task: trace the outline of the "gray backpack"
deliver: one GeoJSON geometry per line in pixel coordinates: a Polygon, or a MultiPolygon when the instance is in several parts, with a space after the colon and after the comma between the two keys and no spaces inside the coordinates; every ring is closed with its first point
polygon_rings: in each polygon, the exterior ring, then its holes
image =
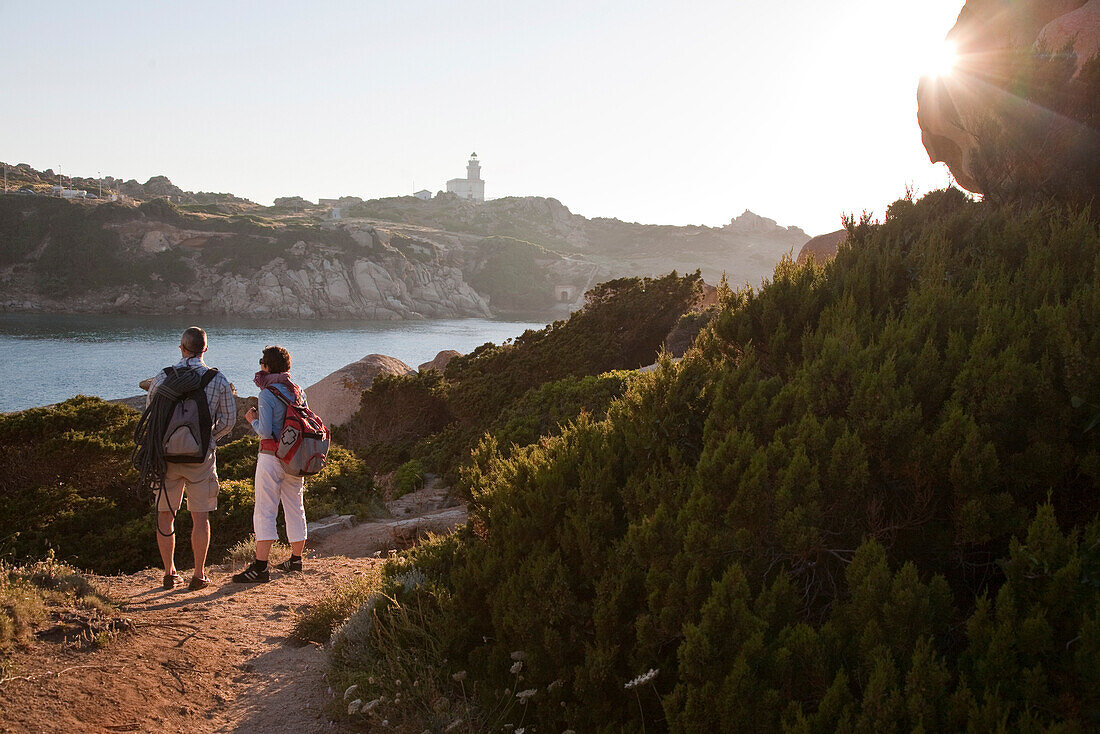
{"type": "Polygon", "coordinates": [[[174,404],[161,438],[165,463],[203,463],[209,455],[212,420],[205,391],[206,386],[216,377],[218,370],[213,368],[207,369],[195,384],[194,374],[187,374],[195,368],[165,368],[166,378],[158,388],[156,398],[164,391],[169,399],[175,397],[174,404]]]}

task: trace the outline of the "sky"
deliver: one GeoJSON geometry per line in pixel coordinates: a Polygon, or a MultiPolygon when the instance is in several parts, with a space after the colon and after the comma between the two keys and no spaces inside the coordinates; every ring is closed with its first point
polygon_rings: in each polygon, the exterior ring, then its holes
{"type": "Polygon", "coordinates": [[[923,193],[949,184],[947,168],[928,162],[916,120],[916,88],[960,11],[963,0],[725,0],[668,2],[583,0],[279,2],[0,2],[5,51],[0,56],[0,160],[81,176],[109,175],[142,181],[164,174],[184,190],[230,192],[267,205],[277,196],[377,198],[444,189],[447,179],[465,176],[466,159],[477,151],[488,198],[533,195],[557,198],[575,213],[647,223],[721,226],[746,209],[816,234],[840,229],[842,214],[869,211],[878,216],[909,187],[923,193]]]}

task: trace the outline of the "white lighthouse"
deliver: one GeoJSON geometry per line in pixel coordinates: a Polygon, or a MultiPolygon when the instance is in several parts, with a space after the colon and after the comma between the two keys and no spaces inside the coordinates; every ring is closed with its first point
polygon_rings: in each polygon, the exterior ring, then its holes
{"type": "Polygon", "coordinates": [[[480,165],[476,153],[471,154],[467,167],[467,177],[452,179],[447,182],[447,191],[455,194],[461,198],[480,203],[484,202],[484,182],[480,177],[480,165]]]}

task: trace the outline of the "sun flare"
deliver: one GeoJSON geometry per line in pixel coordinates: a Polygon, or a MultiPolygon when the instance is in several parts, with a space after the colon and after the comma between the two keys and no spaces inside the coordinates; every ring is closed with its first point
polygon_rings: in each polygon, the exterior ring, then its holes
{"type": "Polygon", "coordinates": [[[958,51],[953,41],[946,40],[931,50],[926,60],[925,73],[930,76],[939,77],[950,75],[954,70],[958,61],[958,51]]]}

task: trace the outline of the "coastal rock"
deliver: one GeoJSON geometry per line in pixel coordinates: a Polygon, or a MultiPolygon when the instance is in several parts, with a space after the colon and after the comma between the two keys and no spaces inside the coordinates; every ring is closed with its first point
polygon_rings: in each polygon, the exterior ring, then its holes
{"type": "Polygon", "coordinates": [[[368,388],[377,376],[384,374],[399,375],[414,374],[414,370],[403,362],[392,357],[378,354],[370,354],[357,361],[342,367],[306,389],[307,398],[310,408],[315,412],[330,426],[343,424],[358,410],[362,393],[368,388]]]}
{"type": "Polygon", "coordinates": [[[808,241],[799,252],[797,261],[800,265],[813,258],[819,265],[835,256],[839,246],[847,237],[847,232],[844,228],[835,232],[816,236],[808,241]]]}
{"type": "Polygon", "coordinates": [[[309,208],[316,205],[300,196],[276,197],[273,202],[273,206],[282,208],[299,210],[309,208]]]}
{"type": "MultiPolygon", "coordinates": [[[[1034,49],[1057,53],[1070,44],[1076,54],[1075,76],[1100,48],[1100,0],[1022,0],[1012,3],[990,0],[968,0],[946,38],[955,45],[959,60],[952,73],[937,77],[926,76],[921,79],[917,90],[918,120],[922,133],[922,141],[932,162],[945,162],[958,184],[970,191],[982,193],[971,162],[983,126],[1000,124],[1017,116],[1038,114],[1037,107],[1013,94],[1013,89],[1000,85],[1011,83],[1012,76],[1009,72],[1021,51],[1034,49]]],[[[1047,89],[1046,93],[1053,95],[1061,91],[1047,89]]]]}
{"type": "Polygon", "coordinates": [[[435,370],[442,373],[452,359],[463,355],[455,350],[443,350],[438,353],[433,360],[419,365],[418,370],[421,373],[431,370],[435,370]]]}

